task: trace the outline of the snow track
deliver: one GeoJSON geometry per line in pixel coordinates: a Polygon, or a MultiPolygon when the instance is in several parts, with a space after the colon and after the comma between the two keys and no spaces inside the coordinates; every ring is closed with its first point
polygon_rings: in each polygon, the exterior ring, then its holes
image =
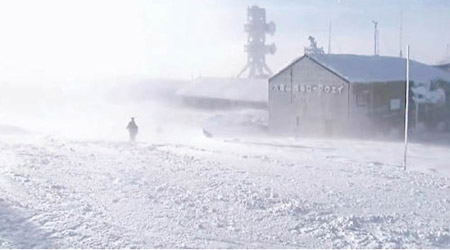
{"type": "MultiPolygon", "coordinates": [[[[126,143],[98,141],[68,141],[49,137],[27,144],[11,143],[0,143],[0,248],[144,248],[305,248],[397,248],[450,247],[450,192],[449,179],[440,175],[415,171],[405,172],[390,159],[380,159],[371,155],[352,157],[330,143],[283,144],[279,142],[201,141],[195,145],[171,144],[126,143]]],[[[379,145],[366,144],[375,151],[379,145]]]]}

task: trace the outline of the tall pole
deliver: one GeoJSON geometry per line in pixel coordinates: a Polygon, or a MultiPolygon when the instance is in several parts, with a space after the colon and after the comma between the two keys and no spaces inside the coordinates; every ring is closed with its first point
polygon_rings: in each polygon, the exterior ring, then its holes
{"type": "Polygon", "coordinates": [[[329,27],[328,42],[328,54],[331,54],[331,31],[332,23],[330,20],[329,27]]]}
{"type": "Polygon", "coordinates": [[[371,22],[374,24],[374,55],[379,55],[379,38],[378,27],[377,29],[378,25],[378,22],[374,21],[371,22]]]}
{"type": "Polygon", "coordinates": [[[400,42],[399,40],[400,44],[400,50],[399,57],[401,58],[403,57],[402,46],[403,46],[402,44],[402,40],[403,24],[403,13],[401,10],[400,17],[400,42]]]}
{"type": "Polygon", "coordinates": [[[377,45],[376,40],[377,38],[376,34],[377,28],[377,24],[378,23],[374,22],[374,55],[377,55],[377,45]]]}
{"type": "Polygon", "coordinates": [[[419,123],[419,104],[416,100],[415,103],[416,104],[415,107],[416,107],[415,110],[415,125],[417,128],[417,124],[419,123]]]}
{"type": "Polygon", "coordinates": [[[410,82],[409,77],[410,63],[410,59],[409,61],[410,54],[409,45],[407,45],[407,51],[406,70],[406,98],[405,117],[405,131],[404,150],[404,159],[403,164],[405,172],[406,170],[407,156],[408,136],[408,123],[409,103],[409,96],[410,82]]]}

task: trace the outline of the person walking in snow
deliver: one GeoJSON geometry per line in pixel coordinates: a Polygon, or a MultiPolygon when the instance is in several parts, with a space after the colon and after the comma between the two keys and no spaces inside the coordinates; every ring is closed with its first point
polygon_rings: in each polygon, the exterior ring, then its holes
{"type": "Polygon", "coordinates": [[[128,124],[126,128],[129,132],[130,137],[130,141],[135,141],[136,136],[138,132],[138,127],[135,122],[134,119],[134,117],[132,117],[130,122],[128,124]]]}

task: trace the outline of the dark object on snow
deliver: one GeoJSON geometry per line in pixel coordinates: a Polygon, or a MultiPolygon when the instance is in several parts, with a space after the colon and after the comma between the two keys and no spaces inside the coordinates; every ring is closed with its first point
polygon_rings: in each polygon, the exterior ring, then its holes
{"type": "Polygon", "coordinates": [[[204,135],[209,138],[213,137],[213,135],[204,129],[202,129],[204,135]]]}
{"type": "Polygon", "coordinates": [[[136,136],[138,132],[138,127],[135,122],[133,117],[132,119],[131,117],[131,121],[128,124],[126,128],[129,132],[130,137],[130,141],[135,141],[136,136]]]}

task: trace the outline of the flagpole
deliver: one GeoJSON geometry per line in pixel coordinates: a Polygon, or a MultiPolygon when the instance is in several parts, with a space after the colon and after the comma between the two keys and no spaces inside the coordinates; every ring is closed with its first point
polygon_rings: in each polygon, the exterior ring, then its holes
{"type": "Polygon", "coordinates": [[[406,71],[406,98],[405,117],[405,123],[404,125],[405,129],[404,148],[404,160],[403,162],[404,170],[406,170],[407,156],[408,136],[408,123],[409,103],[409,97],[410,81],[409,79],[410,63],[409,59],[410,55],[409,45],[407,45],[407,52],[406,71]]]}

